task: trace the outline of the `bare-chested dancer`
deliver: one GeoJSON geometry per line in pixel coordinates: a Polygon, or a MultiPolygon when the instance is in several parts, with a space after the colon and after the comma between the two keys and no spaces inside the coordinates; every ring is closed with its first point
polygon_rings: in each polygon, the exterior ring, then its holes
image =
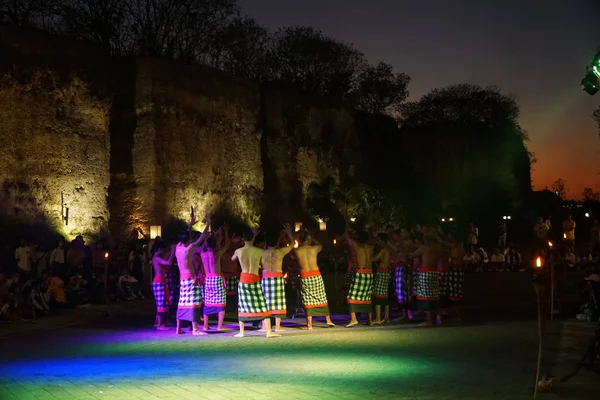
{"type": "Polygon", "coordinates": [[[242,271],[238,288],[238,316],[240,332],[234,336],[239,337],[245,337],[244,321],[259,321],[264,320],[264,324],[267,337],[279,337],[280,335],[272,332],[271,327],[270,316],[260,282],[260,278],[258,274],[261,265],[263,254],[263,250],[253,245],[256,235],[249,231],[243,234],[244,246],[236,250],[231,260],[239,260],[242,271]]]}
{"type": "MultiPolygon", "coordinates": [[[[282,317],[287,315],[285,284],[283,272],[283,260],[285,256],[293,250],[293,245],[277,248],[280,236],[270,231],[266,236],[266,248],[263,253],[262,266],[263,266],[262,281],[262,287],[270,314],[275,317],[276,324],[275,329],[276,332],[285,331],[281,326],[281,321],[282,317]]],[[[284,231],[290,243],[294,242],[289,223],[284,226],[284,231]]]]}
{"type": "Polygon", "coordinates": [[[384,306],[384,322],[389,322],[389,311],[390,307],[389,296],[390,267],[392,256],[392,250],[388,238],[388,234],[384,233],[379,233],[377,236],[377,241],[381,249],[373,259],[373,262],[379,262],[379,265],[375,274],[373,296],[373,303],[375,306],[375,318],[372,322],[372,325],[377,325],[382,323],[381,316],[381,307],[384,306]]]}
{"type": "Polygon", "coordinates": [[[225,281],[221,271],[221,258],[229,246],[229,236],[228,225],[224,223],[223,231],[219,230],[218,234],[207,239],[201,253],[202,263],[204,267],[205,277],[204,287],[205,291],[204,312],[204,331],[209,330],[209,315],[218,314],[218,321],[217,330],[223,331],[223,323],[225,315],[226,301],[226,294],[225,281]]]}
{"type": "MultiPolygon", "coordinates": [[[[347,297],[351,319],[346,326],[348,328],[358,324],[359,322],[355,313],[367,313],[370,325],[372,321],[371,295],[373,282],[372,266],[373,252],[374,247],[370,240],[370,235],[365,231],[360,231],[356,241],[352,238],[347,230],[344,235],[347,241],[356,254],[357,265],[357,269],[347,297]]],[[[347,221],[346,225],[348,228],[349,224],[347,221]]]]}
{"type": "Polygon", "coordinates": [[[159,330],[164,330],[168,329],[165,324],[167,315],[168,317],[168,307],[170,299],[170,294],[167,282],[166,275],[169,270],[174,258],[175,254],[174,248],[170,248],[168,252],[164,241],[159,248],[154,254],[152,258],[152,262],[155,275],[152,284],[152,288],[155,299],[157,309],[156,314],[155,327],[159,330]]]}
{"type": "Polygon", "coordinates": [[[327,327],[334,327],[335,325],[331,320],[329,307],[323,280],[317,262],[317,257],[323,246],[304,229],[300,234],[300,243],[299,247],[295,249],[295,254],[300,266],[301,290],[301,297],[303,305],[306,311],[307,325],[301,329],[312,330],[313,326],[312,322],[314,316],[325,316],[327,327]]]}
{"type": "MultiPolygon", "coordinates": [[[[193,335],[203,335],[207,334],[198,329],[198,323],[201,317],[202,297],[196,272],[192,260],[193,251],[202,244],[208,235],[208,231],[210,224],[210,216],[207,215],[205,219],[206,226],[199,238],[193,242],[190,239],[189,231],[183,232],[179,235],[179,242],[176,247],[175,253],[180,273],[180,292],[177,315],[177,322],[176,333],[181,334],[185,333],[181,329],[181,320],[191,321],[193,335]]],[[[194,221],[194,215],[191,220],[194,221]]]]}
{"type": "Polygon", "coordinates": [[[437,316],[440,290],[439,275],[437,266],[440,255],[440,247],[434,235],[428,232],[424,234],[424,244],[422,245],[411,254],[411,257],[421,257],[421,263],[418,276],[417,297],[417,302],[421,310],[425,311],[427,320],[419,325],[421,326],[433,326],[433,315],[437,316]]]}
{"type": "Polygon", "coordinates": [[[450,251],[450,265],[445,282],[445,302],[448,308],[455,312],[456,318],[460,321],[462,321],[460,306],[463,296],[462,289],[464,282],[464,269],[463,265],[465,252],[463,245],[452,233],[448,233],[445,238],[441,238],[443,245],[448,247],[450,251]]]}
{"type": "Polygon", "coordinates": [[[393,263],[395,271],[395,292],[397,300],[401,309],[401,316],[395,322],[410,320],[413,318],[411,310],[413,293],[413,266],[409,255],[417,248],[412,240],[410,232],[402,227],[399,233],[399,237],[397,243],[395,243],[395,251],[393,257],[393,263]]]}
{"type": "Polygon", "coordinates": [[[237,302],[239,278],[241,271],[239,263],[237,260],[232,260],[235,250],[243,245],[241,238],[234,233],[231,237],[229,247],[221,258],[222,271],[226,281],[226,289],[228,309],[237,310],[237,302]]]}

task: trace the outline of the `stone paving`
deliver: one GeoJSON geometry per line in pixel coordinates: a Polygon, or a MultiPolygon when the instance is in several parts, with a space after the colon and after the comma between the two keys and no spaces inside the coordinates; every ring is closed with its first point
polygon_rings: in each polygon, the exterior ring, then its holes
{"type": "MultiPolygon", "coordinates": [[[[27,335],[15,333],[4,336],[0,342],[0,399],[317,399],[415,399],[518,400],[531,398],[537,352],[537,327],[535,321],[426,328],[418,328],[414,325],[361,326],[348,329],[342,327],[324,328],[322,324],[310,332],[298,330],[304,319],[285,320],[287,330],[281,338],[266,339],[258,332],[248,331],[248,338],[234,338],[235,332],[223,333],[211,332],[207,337],[176,336],[173,330],[158,333],[149,326],[150,313],[139,317],[113,312],[111,318],[101,317],[102,312],[94,311],[81,320],[79,325],[66,318],[63,323],[39,321],[39,332],[28,326],[27,335]]],[[[591,399],[588,389],[579,393],[572,391],[564,399],[591,399]]],[[[540,394],[542,400],[554,398],[555,394],[540,394]]],[[[343,323],[347,316],[336,316],[335,323],[343,323]]],[[[235,330],[238,325],[232,321],[226,325],[235,330]]],[[[145,305],[132,305],[142,311],[145,305]]]]}

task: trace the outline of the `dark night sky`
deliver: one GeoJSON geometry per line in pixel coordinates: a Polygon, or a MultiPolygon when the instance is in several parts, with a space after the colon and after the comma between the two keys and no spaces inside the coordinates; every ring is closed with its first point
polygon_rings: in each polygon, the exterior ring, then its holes
{"type": "Polygon", "coordinates": [[[533,172],[533,185],[539,189],[550,185],[558,176],[565,180],[571,197],[579,198],[585,186],[600,190],[600,144],[597,127],[590,115],[600,103],[600,93],[593,98],[578,88],[586,67],[600,44],[600,0],[319,0],[238,0],[245,12],[273,31],[282,26],[309,25],[320,29],[327,35],[352,44],[366,55],[370,62],[384,61],[394,65],[397,70],[408,73],[412,79],[409,87],[412,99],[417,99],[432,88],[465,82],[484,85],[496,84],[506,92],[516,95],[521,105],[521,124],[531,137],[530,147],[538,159],[533,172]]]}

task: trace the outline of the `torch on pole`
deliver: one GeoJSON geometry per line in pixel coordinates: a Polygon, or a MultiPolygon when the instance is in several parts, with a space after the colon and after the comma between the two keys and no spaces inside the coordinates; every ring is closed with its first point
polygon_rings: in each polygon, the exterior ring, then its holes
{"type": "Polygon", "coordinates": [[[533,284],[536,295],[538,327],[538,354],[535,377],[535,381],[533,393],[533,398],[537,399],[538,388],[540,380],[540,373],[543,348],[543,343],[544,329],[542,309],[541,305],[542,291],[546,289],[547,283],[547,277],[544,270],[544,261],[539,255],[535,260],[534,264],[533,279],[533,284]]]}

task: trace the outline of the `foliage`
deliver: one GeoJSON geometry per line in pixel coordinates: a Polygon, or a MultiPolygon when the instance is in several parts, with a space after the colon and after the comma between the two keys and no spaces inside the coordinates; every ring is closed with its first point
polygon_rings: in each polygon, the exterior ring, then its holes
{"type": "Polygon", "coordinates": [[[588,202],[595,202],[600,201],[600,192],[597,192],[592,189],[593,188],[589,188],[585,187],[582,194],[583,201],[588,202]]]}
{"type": "Polygon", "coordinates": [[[375,66],[367,65],[359,75],[356,93],[357,103],[356,105],[358,109],[372,114],[383,114],[388,113],[392,115],[397,115],[401,105],[406,99],[409,93],[407,87],[411,77],[403,73],[395,73],[391,65],[383,62],[381,62],[375,66]]]}
{"type": "Polygon", "coordinates": [[[563,200],[566,200],[568,189],[566,189],[565,183],[563,179],[559,178],[553,182],[551,186],[551,189],[553,193],[563,200]]]}

